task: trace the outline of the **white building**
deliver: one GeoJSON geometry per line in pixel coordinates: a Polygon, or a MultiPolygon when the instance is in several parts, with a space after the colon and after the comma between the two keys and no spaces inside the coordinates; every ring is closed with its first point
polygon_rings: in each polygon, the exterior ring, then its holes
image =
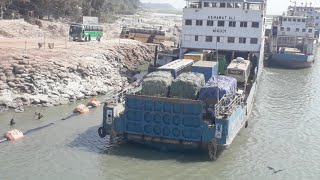
{"type": "Polygon", "coordinates": [[[266,0],[186,0],[186,6],[183,11],[182,43],[181,46],[183,50],[191,49],[196,50],[214,50],[217,48],[224,51],[253,52],[259,52],[261,43],[264,36],[265,26],[266,4],[266,0]]]}
{"type": "Polygon", "coordinates": [[[312,7],[310,3],[310,6],[307,6],[307,3],[304,7],[302,3],[301,6],[295,6],[297,5],[291,6],[289,6],[287,11],[287,15],[290,16],[304,16],[310,19],[314,19],[313,20],[315,24],[315,28],[318,30],[320,30],[320,8],[312,7]]]}

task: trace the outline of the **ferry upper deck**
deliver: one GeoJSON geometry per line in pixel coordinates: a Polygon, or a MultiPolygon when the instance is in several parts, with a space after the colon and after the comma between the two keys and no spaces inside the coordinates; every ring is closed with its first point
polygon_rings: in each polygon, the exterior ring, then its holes
{"type": "Polygon", "coordinates": [[[205,49],[210,50],[218,48],[220,50],[231,51],[254,52],[259,52],[261,43],[264,37],[266,9],[266,0],[187,0],[186,5],[183,11],[182,45],[182,49],[205,49]]]}

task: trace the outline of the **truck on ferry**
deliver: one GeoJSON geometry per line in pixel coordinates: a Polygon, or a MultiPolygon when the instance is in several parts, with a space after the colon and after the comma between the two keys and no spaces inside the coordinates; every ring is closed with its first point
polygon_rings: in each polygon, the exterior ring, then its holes
{"type": "MultiPolygon", "coordinates": [[[[112,142],[132,142],[168,151],[197,149],[207,151],[209,159],[216,159],[218,151],[230,146],[242,127],[248,124],[248,119],[252,110],[259,80],[263,69],[266,4],[266,0],[186,0],[186,6],[183,10],[183,17],[182,40],[180,50],[180,58],[189,52],[202,51],[214,52],[217,61],[221,53],[228,63],[224,76],[218,75],[219,60],[216,63],[198,59],[198,61],[179,59],[158,68],[158,71],[169,71],[174,81],[187,73],[201,73],[205,78],[205,83],[195,98],[179,98],[171,96],[170,91],[168,96],[165,92],[161,97],[154,95],[144,95],[139,88],[124,95],[124,101],[110,101],[105,103],[104,108],[102,124],[98,131],[100,137],[109,137],[112,142]]],[[[193,91],[186,88],[182,92],[193,91]]],[[[145,83],[143,79],[142,90],[145,83]]],[[[152,88],[157,90],[157,86],[152,88]]]]}

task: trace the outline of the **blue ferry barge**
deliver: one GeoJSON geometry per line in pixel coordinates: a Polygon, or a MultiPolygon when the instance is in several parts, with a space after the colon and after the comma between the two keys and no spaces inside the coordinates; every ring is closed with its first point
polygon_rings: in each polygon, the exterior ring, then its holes
{"type": "MultiPolygon", "coordinates": [[[[188,99],[184,98],[162,97],[150,95],[142,95],[140,90],[135,89],[123,96],[124,100],[106,102],[104,106],[102,126],[98,130],[100,137],[110,137],[111,143],[124,142],[132,142],[164,150],[182,151],[187,150],[206,150],[210,159],[216,159],[219,150],[230,146],[238,133],[248,122],[253,106],[263,67],[264,55],[265,10],[266,4],[265,0],[253,0],[249,2],[245,0],[219,0],[219,2],[196,0],[188,1],[184,10],[181,51],[180,58],[185,53],[193,51],[214,51],[216,55],[222,54],[226,55],[228,66],[225,75],[236,80],[237,87],[234,94],[225,93],[222,97],[220,93],[215,102],[205,98],[188,99]],[[213,31],[209,27],[219,25],[221,29],[225,23],[231,26],[225,26],[226,30],[213,31]],[[200,32],[207,32],[205,37],[196,34],[200,32]],[[220,36],[219,32],[225,32],[224,37],[220,36]],[[208,19],[204,24],[202,19],[208,19]],[[249,18],[252,22],[246,22],[249,18]],[[220,14],[225,13],[226,17],[220,14]],[[247,37],[249,32],[251,37],[247,37]]],[[[175,78],[179,76],[181,68],[176,67],[172,69],[175,78]]],[[[182,69],[190,71],[198,68],[191,68],[186,64],[182,69]]],[[[207,76],[210,71],[206,71],[203,75],[207,76]]],[[[218,83],[217,89],[221,88],[218,83]]]]}

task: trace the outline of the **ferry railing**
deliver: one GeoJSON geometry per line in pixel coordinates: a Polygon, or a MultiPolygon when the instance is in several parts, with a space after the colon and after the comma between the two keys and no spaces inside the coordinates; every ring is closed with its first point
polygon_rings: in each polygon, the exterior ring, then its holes
{"type": "Polygon", "coordinates": [[[215,116],[217,119],[222,117],[225,118],[229,116],[234,110],[235,109],[243,102],[243,98],[242,95],[236,95],[234,98],[234,95],[231,95],[225,94],[221,99],[215,106],[215,116]]]}

